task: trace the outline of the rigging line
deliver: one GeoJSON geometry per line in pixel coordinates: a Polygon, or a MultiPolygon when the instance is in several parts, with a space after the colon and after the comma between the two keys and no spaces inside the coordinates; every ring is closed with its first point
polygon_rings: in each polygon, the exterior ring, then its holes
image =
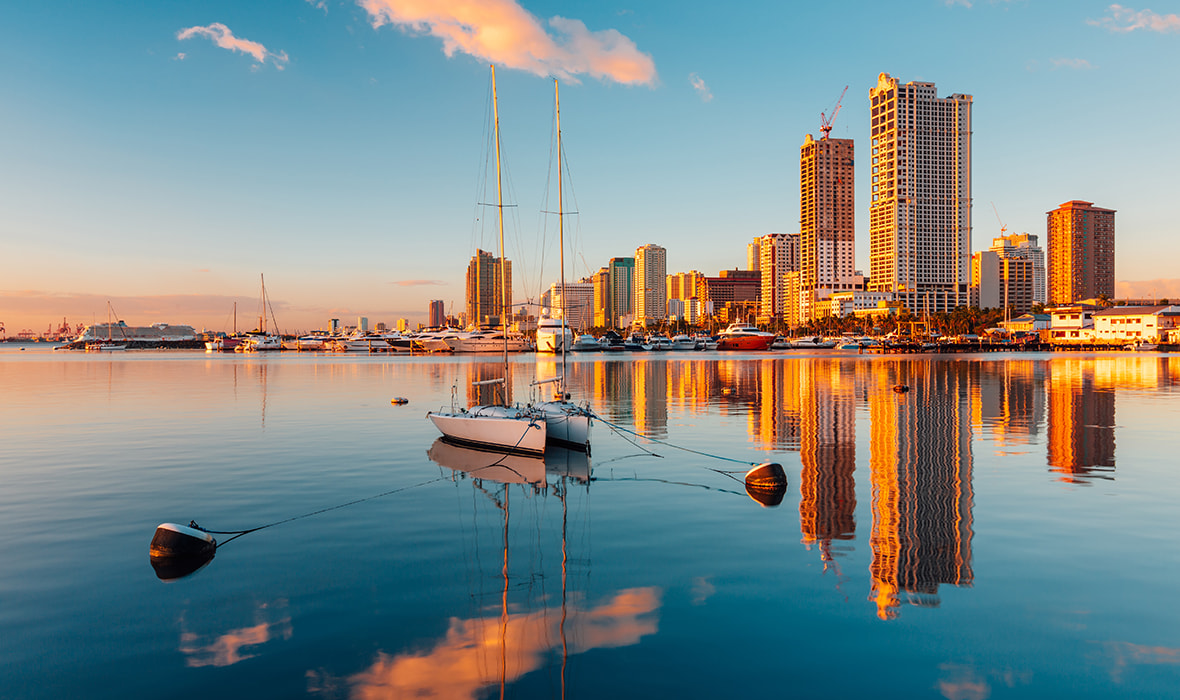
{"type": "Polygon", "coordinates": [[[756,465],[758,463],[716,455],[680,446],[655,438],[643,435],[612,423],[604,419],[596,413],[591,412],[592,416],[613,429],[625,432],[640,438],[646,440],[669,447],[698,455],[735,463],[756,465]]]}
{"type": "Polygon", "coordinates": [[[624,477],[612,477],[614,476],[596,479],[598,481],[624,481],[647,482],[654,482],[698,488],[710,491],[714,491],[736,495],[746,495],[746,494],[726,489],[700,484],[656,478],[624,477]]]}
{"type": "Polygon", "coordinates": [[[234,536],[218,544],[217,548],[222,547],[237,538],[247,534],[289,522],[305,518],[372,500],[427,485],[440,481],[445,477],[436,478],[415,484],[394,489],[378,494],[358,499],[345,503],[320,509],[315,511],[295,516],[250,529],[233,531],[220,531],[201,529],[211,534],[230,534],[234,536]]]}

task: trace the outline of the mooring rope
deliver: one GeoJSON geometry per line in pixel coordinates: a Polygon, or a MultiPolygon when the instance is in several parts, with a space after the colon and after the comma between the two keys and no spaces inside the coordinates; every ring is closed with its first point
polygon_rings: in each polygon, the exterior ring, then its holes
{"type": "Polygon", "coordinates": [[[345,503],[324,508],[311,512],[291,517],[264,525],[244,530],[228,531],[209,530],[196,525],[195,521],[191,521],[189,525],[204,532],[212,534],[228,534],[234,536],[218,544],[218,548],[244,535],[278,525],[361,503],[427,485],[445,479],[440,477],[408,486],[401,487],[379,494],[358,499],[345,503]]]}
{"type": "MultiPolygon", "coordinates": [[[[675,449],[710,458],[742,464],[747,464],[755,466],[759,463],[741,460],[708,453],[680,446],[655,438],[643,435],[608,421],[595,413],[591,412],[592,416],[606,425],[616,432],[621,432],[630,434],[642,439],[675,449]]],[[[728,473],[720,470],[711,470],[720,473],[728,473]]],[[[650,451],[649,453],[655,456],[662,456],[650,451]]],[[[637,447],[643,448],[636,444],[637,447]]]]}

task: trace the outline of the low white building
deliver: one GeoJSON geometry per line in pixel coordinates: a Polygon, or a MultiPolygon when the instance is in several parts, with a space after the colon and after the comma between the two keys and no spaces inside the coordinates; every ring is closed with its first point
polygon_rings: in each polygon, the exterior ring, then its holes
{"type": "Polygon", "coordinates": [[[1094,335],[1099,341],[1110,342],[1132,342],[1139,341],[1155,343],[1168,341],[1169,332],[1180,329],[1180,305],[1168,306],[1124,306],[1107,308],[1093,313],[1094,335]]]}
{"type": "Polygon", "coordinates": [[[1075,304],[1067,306],[1057,307],[1048,310],[1051,316],[1050,327],[1050,340],[1055,343],[1082,343],[1093,342],[1096,338],[1093,316],[1100,308],[1094,305],[1086,304],[1075,304]]]}

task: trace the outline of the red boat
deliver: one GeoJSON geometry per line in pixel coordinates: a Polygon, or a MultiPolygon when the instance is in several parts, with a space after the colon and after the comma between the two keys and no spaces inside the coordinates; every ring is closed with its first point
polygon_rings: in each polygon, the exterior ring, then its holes
{"type": "Polygon", "coordinates": [[[717,350],[752,350],[756,351],[767,350],[775,338],[774,334],[758,330],[755,326],[744,323],[734,323],[719,335],[717,350]]]}

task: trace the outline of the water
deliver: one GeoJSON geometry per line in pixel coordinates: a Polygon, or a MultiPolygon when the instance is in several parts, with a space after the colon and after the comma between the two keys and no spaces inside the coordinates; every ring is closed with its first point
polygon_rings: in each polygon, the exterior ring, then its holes
{"type": "MultiPolygon", "coordinates": [[[[1176,466],[1180,359],[1151,354],[976,356],[907,359],[824,354],[579,356],[569,371],[573,392],[609,422],[662,441],[655,444],[596,424],[592,458],[550,454],[546,468],[508,463],[525,483],[503,483],[450,468],[496,458],[448,453],[423,413],[469,395],[467,383],[499,372],[496,359],[131,352],[109,356],[54,353],[0,350],[0,681],[4,698],[111,697],[604,697],[866,696],[951,698],[1175,696],[1180,674],[1180,609],[1173,600],[1179,570],[1176,466]],[[204,570],[168,584],[157,579],[146,550],[158,523],[194,520],[215,531],[250,528],[361,499],[367,500],[262,530],[225,544],[204,570]],[[790,484],[781,506],[764,509],[725,473],[767,459],[784,464],[790,484]]],[[[557,372],[551,359],[513,358],[515,399],[529,399],[528,381],[557,372]]]]}

